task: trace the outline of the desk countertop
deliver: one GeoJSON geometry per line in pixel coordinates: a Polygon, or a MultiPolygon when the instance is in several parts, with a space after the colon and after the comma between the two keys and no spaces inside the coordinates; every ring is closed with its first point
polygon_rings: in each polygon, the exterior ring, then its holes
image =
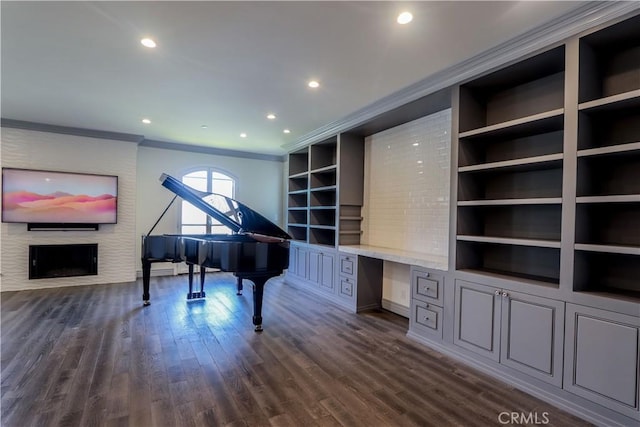
{"type": "Polygon", "coordinates": [[[448,258],[445,256],[422,253],[418,252],[395,249],[375,246],[363,245],[340,245],[338,249],[342,252],[390,261],[405,264],[407,264],[445,271],[448,269],[448,258]]]}

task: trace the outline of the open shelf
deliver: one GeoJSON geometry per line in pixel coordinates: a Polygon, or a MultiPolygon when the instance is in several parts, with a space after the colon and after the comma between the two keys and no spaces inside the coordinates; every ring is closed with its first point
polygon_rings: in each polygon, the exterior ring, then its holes
{"type": "Polygon", "coordinates": [[[623,146],[634,143],[640,143],[640,105],[632,108],[600,111],[583,111],[579,113],[578,150],[582,150],[616,146],[623,146]]]}
{"type": "Polygon", "coordinates": [[[576,236],[575,240],[577,244],[605,245],[610,246],[630,246],[640,248],[640,202],[634,203],[596,203],[578,204],[576,208],[576,236]]]}
{"type": "MultiPolygon", "coordinates": [[[[483,133],[523,124],[518,120],[542,114],[542,118],[547,115],[555,115],[564,105],[564,45],[556,48],[462,85],[460,89],[460,106],[459,129],[461,137],[473,135],[472,131],[483,133]]],[[[531,119],[524,119],[525,123],[531,119]]]]}
{"type": "Polygon", "coordinates": [[[548,285],[552,284],[557,287],[559,283],[560,259],[560,249],[536,246],[527,246],[495,243],[463,241],[458,240],[456,250],[456,269],[479,274],[488,274],[497,275],[502,278],[513,280],[523,279],[548,285]]]}
{"type": "Polygon", "coordinates": [[[317,189],[309,193],[310,197],[310,207],[324,207],[335,208],[336,204],[336,190],[335,186],[331,187],[326,187],[321,189],[317,189]]]}
{"type": "Polygon", "coordinates": [[[563,152],[563,117],[554,116],[550,119],[537,122],[529,123],[527,127],[509,128],[509,132],[483,134],[479,136],[469,137],[460,136],[459,151],[459,167],[464,167],[508,161],[519,159],[534,158],[548,155],[559,154],[563,152]],[[531,126],[534,124],[539,126],[531,126]]]}
{"type": "Polygon", "coordinates": [[[309,211],[309,224],[312,226],[326,226],[335,227],[336,221],[336,215],[335,208],[322,208],[324,209],[311,208],[309,211]]]}
{"type": "Polygon", "coordinates": [[[640,150],[632,150],[607,153],[595,156],[583,156],[578,158],[577,173],[577,197],[591,196],[628,195],[640,194],[640,150]]]}
{"type": "Polygon", "coordinates": [[[335,246],[336,238],[335,227],[327,228],[310,227],[309,232],[309,243],[314,244],[328,246],[335,246]]]}
{"type": "Polygon", "coordinates": [[[288,208],[306,208],[308,205],[308,200],[307,202],[308,195],[305,191],[300,193],[292,193],[288,194],[288,208]]]}
{"type": "Polygon", "coordinates": [[[579,104],[577,108],[581,111],[589,113],[595,113],[612,112],[617,110],[638,107],[640,104],[640,89],[635,89],[630,91],[597,99],[579,104]]]}
{"type": "Polygon", "coordinates": [[[523,170],[545,169],[553,166],[559,160],[563,159],[563,153],[557,153],[555,154],[550,154],[529,158],[521,158],[496,162],[486,163],[469,166],[460,167],[458,172],[468,172],[488,170],[499,169],[507,169],[525,171],[523,170]],[[553,163],[550,166],[549,163],[553,163]]]}
{"type": "Polygon", "coordinates": [[[304,242],[308,241],[307,240],[307,227],[303,225],[297,225],[289,224],[287,231],[292,236],[293,240],[304,242]]]}
{"type": "Polygon", "coordinates": [[[289,154],[289,176],[300,174],[309,171],[309,162],[308,149],[304,149],[299,151],[289,154]]]}
{"type": "Polygon", "coordinates": [[[580,40],[579,65],[579,102],[583,103],[599,99],[606,98],[640,89],[640,63],[638,59],[640,52],[640,16],[636,16],[584,37],[580,40]]]}
{"type": "Polygon", "coordinates": [[[308,185],[309,179],[306,173],[302,176],[290,177],[288,181],[289,185],[288,189],[290,193],[300,191],[305,191],[308,189],[308,185]]]}
{"type": "Polygon", "coordinates": [[[330,166],[335,166],[337,163],[337,138],[334,137],[327,140],[310,146],[311,152],[311,165],[310,169],[313,171],[330,166]]]}
{"type": "Polygon", "coordinates": [[[291,227],[291,225],[300,225],[307,226],[307,208],[290,208],[288,211],[288,223],[291,227]]]}
{"type": "Polygon", "coordinates": [[[561,235],[561,216],[562,210],[560,204],[545,204],[539,205],[528,204],[524,205],[488,206],[480,206],[458,207],[457,232],[459,236],[469,236],[514,239],[548,240],[559,244],[561,235]]]}
{"type": "Polygon", "coordinates": [[[336,186],[337,180],[336,182],[337,170],[336,166],[330,166],[318,171],[312,171],[310,179],[310,188],[313,189],[336,186]]]}
{"type": "Polygon", "coordinates": [[[459,173],[458,190],[458,200],[463,201],[480,201],[516,199],[557,198],[562,197],[562,161],[556,161],[533,165],[524,164],[519,167],[459,173]]]}
{"type": "Polygon", "coordinates": [[[640,255],[624,254],[588,251],[576,250],[574,266],[574,291],[590,291],[603,292],[631,297],[640,300],[640,266],[640,255]]]}
{"type": "Polygon", "coordinates": [[[564,108],[559,108],[550,111],[546,111],[529,116],[519,118],[483,127],[460,133],[458,137],[462,139],[479,138],[487,139],[512,138],[521,135],[533,134],[555,130],[562,128],[564,117],[564,108]]]}

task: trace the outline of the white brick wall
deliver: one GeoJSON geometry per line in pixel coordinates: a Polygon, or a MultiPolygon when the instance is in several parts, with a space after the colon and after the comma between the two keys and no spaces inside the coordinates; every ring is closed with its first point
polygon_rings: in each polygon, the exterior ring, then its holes
{"type": "Polygon", "coordinates": [[[365,141],[365,196],[363,210],[363,244],[385,247],[443,256],[448,256],[448,250],[451,126],[451,108],[367,137],[365,141]]]}
{"type": "Polygon", "coordinates": [[[118,213],[118,223],[114,225],[100,225],[99,231],[27,231],[27,224],[16,224],[2,223],[0,227],[0,290],[5,291],[78,285],[123,282],[135,280],[136,246],[139,242],[135,241],[136,207],[136,165],[137,147],[134,143],[7,128],[1,128],[0,159],[3,167],[67,171],[114,175],[119,176],[118,213]],[[28,245],[49,244],[66,244],[70,243],[98,243],[98,275],[64,278],[28,280],[28,245]]]}

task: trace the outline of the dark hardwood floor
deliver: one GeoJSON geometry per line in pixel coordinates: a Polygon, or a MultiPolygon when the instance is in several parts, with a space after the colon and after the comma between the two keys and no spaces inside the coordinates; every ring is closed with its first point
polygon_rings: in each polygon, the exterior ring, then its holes
{"type": "Polygon", "coordinates": [[[140,283],[102,285],[1,293],[1,412],[3,427],[41,426],[414,426],[500,426],[500,412],[536,413],[540,422],[545,415],[552,426],[587,425],[578,419],[406,338],[408,319],[383,311],[352,314],[275,278],[266,285],[263,333],[255,333],[251,324],[252,296],[250,281],[245,283],[245,296],[235,296],[235,277],[226,273],[208,273],[206,286],[207,300],[186,302],[186,277],[151,278],[152,305],[142,308],[140,283]]]}

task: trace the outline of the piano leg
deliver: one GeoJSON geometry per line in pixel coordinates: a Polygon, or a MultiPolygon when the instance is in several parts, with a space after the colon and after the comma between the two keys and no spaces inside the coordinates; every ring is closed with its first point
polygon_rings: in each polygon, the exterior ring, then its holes
{"type": "Polygon", "coordinates": [[[194,265],[195,264],[188,263],[189,280],[188,278],[189,284],[189,291],[187,295],[187,300],[205,298],[204,286],[206,270],[205,266],[200,266],[200,292],[193,292],[194,265]]]}
{"type": "MultiPolygon", "coordinates": [[[[263,330],[262,325],[262,309],[264,289],[265,284],[271,277],[259,276],[254,276],[249,279],[254,283],[253,290],[253,300],[254,310],[253,319],[254,329],[256,332],[260,332],[263,330]]],[[[240,280],[243,278],[239,278],[240,280]]]]}
{"type": "Polygon", "coordinates": [[[190,263],[188,265],[188,284],[189,288],[187,296],[187,299],[192,299],[193,297],[193,285],[194,265],[190,263]]]}
{"type": "Polygon", "coordinates": [[[151,262],[143,260],[142,261],[143,285],[143,306],[147,306],[150,305],[150,299],[149,288],[150,278],[151,262]]]}
{"type": "Polygon", "coordinates": [[[239,277],[237,277],[237,295],[242,295],[243,287],[243,283],[242,281],[243,279],[239,277]]]}
{"type": "Polygon", "coordinates": [[[206,269],[204,266],[200,266],[200,296],[201,298],[205,298],[204,285],[205,281],[206,269]]]}

